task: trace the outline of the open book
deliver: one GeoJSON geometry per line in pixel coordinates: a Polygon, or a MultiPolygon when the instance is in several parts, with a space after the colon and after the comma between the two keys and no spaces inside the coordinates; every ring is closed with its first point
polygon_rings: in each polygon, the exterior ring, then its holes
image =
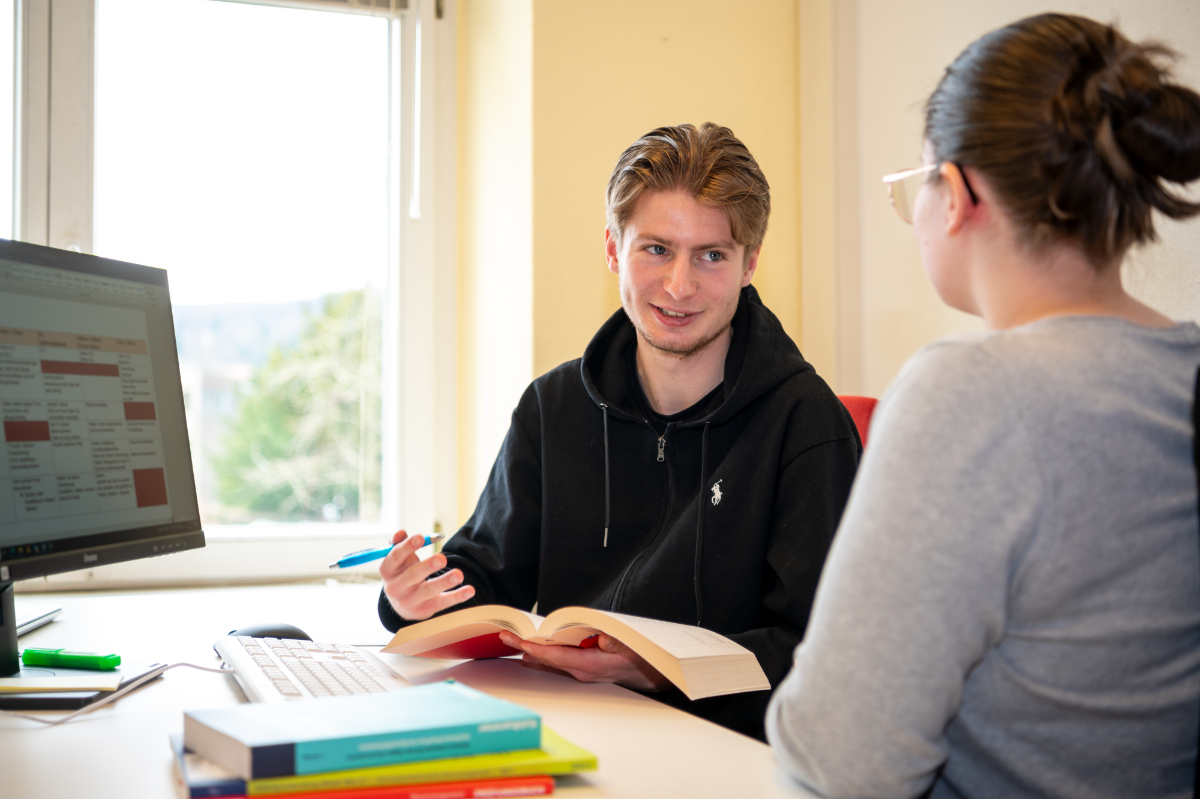
{"type": "Polygon", "coordinates": [[[662,673],[691,699],[769,689],[770,684],[753,653],[721,635],[703,628],[581,607],[564,607],[544,617],[505,606],[489,605],[464,609],[402,628],[382,651],[395,654],[448,659],[475,659],[501,657],[519,653],[501,642],[498,634],[505,630],[536,644],[595,647],[595,637],[602,631],[621,641],[662,673]]]}

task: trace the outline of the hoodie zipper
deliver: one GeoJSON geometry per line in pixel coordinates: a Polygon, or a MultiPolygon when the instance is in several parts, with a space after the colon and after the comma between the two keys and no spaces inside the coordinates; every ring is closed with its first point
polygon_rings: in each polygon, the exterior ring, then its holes
{"type": "MultiPolygon", "coordinates": [[[[655,547],[661,538],[671,517],[671,508],[673,500],[672,473],[668,463],[666,468],[667,484],[667,504],[665,508],[656,534],[649,544],[641,550],[638,554],[630,563],[622,574],[613,595],[609,610],[615,612],[618,606],[630,574],[646,554],[655,547]]],[[[665,451],[667,435],[676,424],[672,422],[667,425],[664,431],[657,439],[657,462],[665,462],[665,451]]],[[[653,428],[648,421],[645,421],[647,428],[654,432],[653,428]]]]}

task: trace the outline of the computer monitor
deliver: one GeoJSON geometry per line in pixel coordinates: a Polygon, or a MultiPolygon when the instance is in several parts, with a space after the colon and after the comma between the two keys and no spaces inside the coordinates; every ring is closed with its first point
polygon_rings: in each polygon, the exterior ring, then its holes
{"type": "Polygon", "coordinates": [[[16,581],[204,547],[190,451],[166,270],[0,239],[0,454],[0,677],[19,672],[12,583],[16,581]]]}

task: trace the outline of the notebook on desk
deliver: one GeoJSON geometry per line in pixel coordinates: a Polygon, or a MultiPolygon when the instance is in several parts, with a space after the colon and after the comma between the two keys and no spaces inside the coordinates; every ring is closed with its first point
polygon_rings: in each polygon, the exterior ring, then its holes
{"type": "MultiPolygon", "coordinates": [[[[105,672],[43,667],[22,667],[21,673],[14,677],[0,678],[0,709],[17,711],[32,710],[76,710],[91,704],[114,691],[124,687],[163,665],[163,663],[126,663],[111,672],[105,672]]],[[[158,680],[150,680],[149,685],[158,680]]]]}
{"type": "Polygon", "coordinates": [[[17,627],[17,635],[21,636],[54,620],[62,612],[62,608],[46,603],[20,601],[15,603],[17,627]]]}

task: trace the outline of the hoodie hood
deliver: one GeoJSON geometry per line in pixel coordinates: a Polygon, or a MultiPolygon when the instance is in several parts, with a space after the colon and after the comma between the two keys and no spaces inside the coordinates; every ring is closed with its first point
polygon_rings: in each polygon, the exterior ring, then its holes
{"type": "MultiPolygon", "coordinates": [[[[733,338],[726,358],[724,380],[724,400],[708,414],[679,425],[683,428],[725,423],[758,398],[795,374],[812,370],[775,315],[763,305],[755,288],[751,285],[741,289],[737,310],[732,321],[733,338]]],[[[624,354],[627,348],[637,346],[636,330],[623,309],[618,309],[597,332],[585,350],[580,367],[585,388],[591,400],[617,418],[633,421],[644,420],[635,403],[635,391],[624,354]]]]}
{"type": "MultiPolygon", "coordinates": [[[[724,400],[707,414],[678,424],[677,428],[701,428],[693,577],[696,625],[703,626],[704,606],[701,579],[703,552],[706,487],[708,479],[707,451],[710,427],[727,422],[757,399],[794,375],[812,370],[775,316],[762,303],[755,288],[749,285],[742,289],[732,323],[733,333],[724,369],[724,400]]],[[[649,425],[635,403],[636,375],[628,366],[626,352],[637,345],[636,330],[622,308],[612,315],[590,342],[581,361],[582,381],[589,397],[598,407],[603,417],[604,463],[604,504],[603,547],[608,547],[612,504],[609,417],[649,425]]],[[[662,462],[666,433],[659,437],[658,460],[662,462]]],[[[719,482],[712,487],[715,496],[720,487],[719,482]]]]}

